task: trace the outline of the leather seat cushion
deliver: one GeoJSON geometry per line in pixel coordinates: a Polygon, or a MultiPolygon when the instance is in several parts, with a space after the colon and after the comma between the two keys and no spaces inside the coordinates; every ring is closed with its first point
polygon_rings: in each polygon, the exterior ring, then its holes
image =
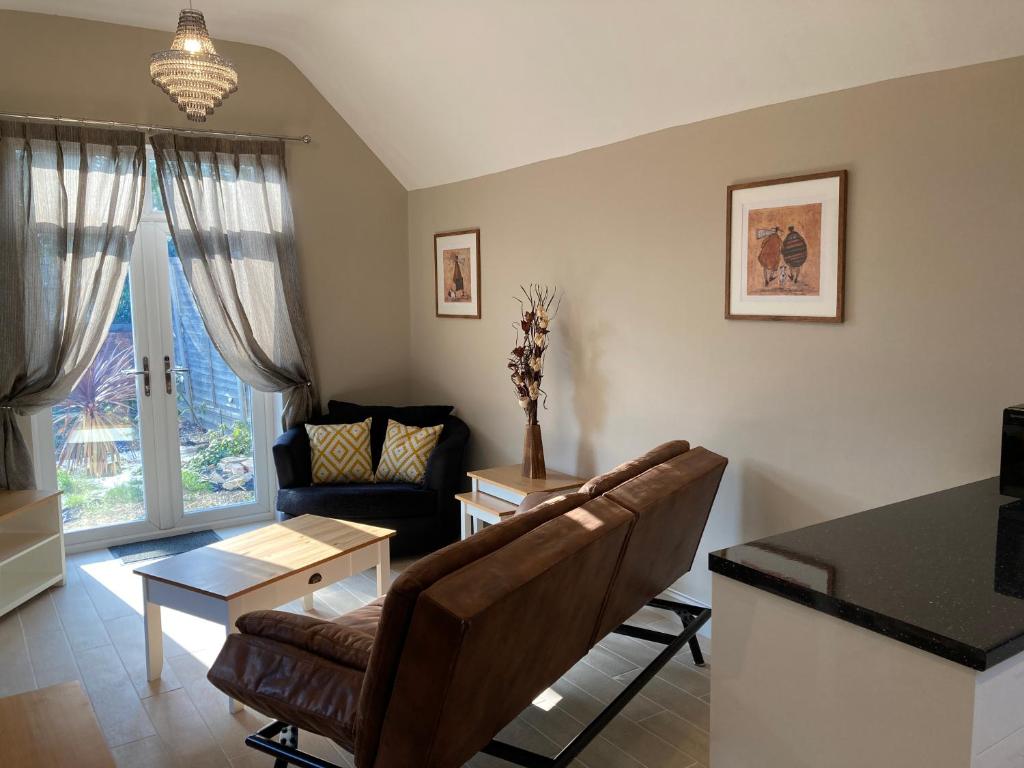
{"type": "Polygon", "coordinates": [[[290,645],[352,668],[366,670],[382,612],[384,598],[379,598],[370,604],[332,620],[325,620],[305,615],[273,610],[256,611],[241,616],[235,624],[242,634],[261,637],[290,645]]]}
{"type": "Polygon", "coordinates": [[[208,675],[210,682],[233,698],[273,718],[282,720],[299,728],[327,736],[349,751],[354,749],[357,707],[365,671],[336,663],[303,649],[264,637],[231,633],[208,675]]]}
{"type": "Polygon", "coordinates": [[[278,510],[288,515],[314,514],[338,519],[357,520],[378,520],[437,515],[437,496],[434,490],[406,483],[361,483],[355,484],[322,485],[279,489],[277,504],[278,510]]]}
{"type": "Polygon", "coordinates": [[[676,440],[664,443],[636,458],[622,464],[607,472],[593,478],[582,486],[578,491],[592,498],[604,494],[625,482],[645,472],[655,466],[682,454],[688,451],[690,447],[688,442],[683,440],[676,440]]]}

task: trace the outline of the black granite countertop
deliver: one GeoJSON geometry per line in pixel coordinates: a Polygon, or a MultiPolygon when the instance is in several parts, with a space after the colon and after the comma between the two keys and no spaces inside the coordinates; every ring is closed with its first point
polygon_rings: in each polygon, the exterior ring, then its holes
{"type": "Polygon", "coordinates": [[[984,670],[1024,650],[1024,513],[1000,514],[1000,506],[1011,500],[998,494],[998,478],[990,479],[867,511],[714,552],[708,557],[711,571],[770,592],[975,669],[984,670]]]}

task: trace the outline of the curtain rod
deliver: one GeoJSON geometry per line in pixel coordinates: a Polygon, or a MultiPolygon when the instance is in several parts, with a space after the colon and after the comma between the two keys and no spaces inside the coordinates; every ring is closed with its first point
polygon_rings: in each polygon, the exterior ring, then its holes
{"type": "Polygon", "coordinates": [[[57,123],[123,129],[129,129],[155,133],[169,133],[226,137],[259,140],[270,140],[293,141],[308,144],[312,141],[311,135],[295,136],[200,129],[176,128],[167,126],[74,118],[60,116],[14,113],[0,113],[0,119],[15,119],[33,122],[57,123]]]}

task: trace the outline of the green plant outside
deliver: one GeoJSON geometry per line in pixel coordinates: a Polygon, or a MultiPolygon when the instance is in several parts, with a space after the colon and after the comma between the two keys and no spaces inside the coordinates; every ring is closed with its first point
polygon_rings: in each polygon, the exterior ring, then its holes
{"type": "Polygon", "coordinates": [[[68,507],[83,507],[90,503],[102,490],[101,482],[82,473],[76,473],[64,468],[58,468],[57,473],[58,488],[63,494],[63,506],[68,507]]]}
{"type": "Polygon", "coordinates": [[[213,485],[202,477],[196,470],[189,467],[184,467],[181,474],[183,489],[188,493],[201,493],[215,490],[213,485]]]}
{"type": "Polygon", "coordinates": [[[252,440],[251,431],[246,423],[238,421],[230,429],[225,425],[213,429],[208,432],[209,442],[197,451],[195,455],[190,459],[186,468],[195,472],[199,472],[215,468],[219,462],[225,458],[233,456],[252,456],[252,440]]]}
{"type": "Polygon", "coordinates": [[[104,501],[115,504],[132,504],[141,503],[144,498],[141,475],[134,473],[130,480],[126,483],[110,488],[104,493],[104,501]]]}

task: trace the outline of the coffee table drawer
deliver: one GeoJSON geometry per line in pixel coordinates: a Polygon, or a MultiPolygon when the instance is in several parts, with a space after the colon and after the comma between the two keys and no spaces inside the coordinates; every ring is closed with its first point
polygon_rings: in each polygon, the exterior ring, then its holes
{"type": "Polygon", "coordinates": [[[255,603],[260,608],[274,608],[298,599],[310,593],[361,572],[377,566],[379,561],[378,547],[389,547],[389,542],[383,542],[299,571],[265,585],[243,596],[247,606],[255,603]]]}

